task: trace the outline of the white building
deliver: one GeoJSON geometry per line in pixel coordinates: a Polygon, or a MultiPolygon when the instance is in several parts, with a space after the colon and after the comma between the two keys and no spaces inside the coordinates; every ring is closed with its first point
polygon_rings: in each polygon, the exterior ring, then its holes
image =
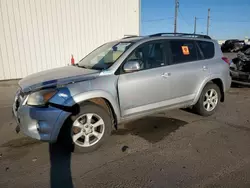
{"type": "Polygon", "coordinates": [[[140,0],[0,0],[0,80],[23,78],[25,76],[40,71],[70,64],[71,55],[72,53],[76,61],[78,61],[95,48],[108,41],[121,38],[125,35],[139,35],[140,31],[140,0]]]}

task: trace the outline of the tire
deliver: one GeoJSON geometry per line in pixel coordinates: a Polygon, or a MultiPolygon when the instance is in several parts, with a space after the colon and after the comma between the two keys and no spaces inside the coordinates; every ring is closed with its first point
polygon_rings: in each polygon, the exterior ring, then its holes
{"type": "Polygon", "coordinates": [[[209,83],[204,87],[199,99],[195,105],[194,104],[193,110],[198,114],[202,116],[210,116],[214,114],[217,109],[219,104],[220,104],[221,94],[219,87],[215,84],[213,83],[209,83]],[[215,95],[208,101],[206,95],[207,94],[211,94],[210,91],[216,92],[217,96],[217,102],[215,102],[215,95]],[[214,107],[212,107],[212,104],[214,104],[214,107]],[[208,106],[209,104],[209,108],[208,106]],[[208,103],[205,103],[206,102],[208,103]]]}
{"type": "Polygon", "coordinates": [[[71,151],[77,153],[85,153],[92,152],[96,150],[107,140],[111,133],[112,127],[112,123],[111,118],[108,112],[102,107],[93,103],[89,102],[85,103],[79,107],[79,114],[70,116],[65,122],[60,133],[59,141],[68,147],[72,147],[71,151]],[[91,122],[87,122],[87,117],[91,117],[91,122]],[[89,144],[86,144],[85,139],[89,140],[89,144]],[[95,128],[95,122],[99,126],[95,128]],[[92,138],[94,138],[92,142],[91,141],[92,138]],[[94,136],[94,134],[99,136],[94,136]],[[78,139],[78,134],[80,136],[78,139]]]}

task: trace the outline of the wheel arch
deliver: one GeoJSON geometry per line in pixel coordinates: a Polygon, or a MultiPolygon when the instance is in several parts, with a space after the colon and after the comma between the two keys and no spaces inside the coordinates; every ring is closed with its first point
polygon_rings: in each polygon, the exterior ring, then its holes
{"type": "Polygon", "coordinates": [[[108,111],[111,116],[113,119],[114,127],[117,128],[117,125],[120,119],[120,110],[118,102],[115,97],[111,94],[107,92],[98,90],[97,91],[93,91],[84,93],[81,93],[71,97],[71,98],[66,101],[64,105],[67,106],[74,108],[72,109],[77,109],[77,106],[82,105],[87,102],[91,102],[101,106],[108,111]]]}
{"type": "Polygon", "coordinates": [[[221,95],[220,101],[223,102],[224,102],[225,98],[224,93],[224,85],[221,79],[219,78],[215,78],[210,81],[211,82],[215,84],[219,87],[221,95]]]}
{"type": "Polygon", "coordinates": [[[224,85],[222,80],[219,76],[213,75],[215,76],[210,76],[210,77],[204,80],[199,88],[197,93],[193,102],[193,104],[196,104],[199,99],[200,96],[204,88],[208,83],[212,83],[216,84],[219,88],[221,93],[221,96],[220,101],[223,102],[224,102],[225,98],[224,93],[224,85]]]}

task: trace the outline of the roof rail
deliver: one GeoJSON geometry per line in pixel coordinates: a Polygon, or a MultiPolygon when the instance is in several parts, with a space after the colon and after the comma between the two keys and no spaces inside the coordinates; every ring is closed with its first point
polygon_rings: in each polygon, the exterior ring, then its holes
{"type": "Polygon", "coordinates": [[[170,35],[175,36],[184,36],[189,37],[187,36],[192,37],[203,38],[207,39],[211,39],[211,37],[207,35],[198,34],[190,33],[157,33],[155,34],[149,35],[149,37],[164,36],[170,35]]]}
{"type": "Polygon", "coordinates": [[[138,35],[124,35],[123,39],[127,38],[138,37],[138,35]]]}

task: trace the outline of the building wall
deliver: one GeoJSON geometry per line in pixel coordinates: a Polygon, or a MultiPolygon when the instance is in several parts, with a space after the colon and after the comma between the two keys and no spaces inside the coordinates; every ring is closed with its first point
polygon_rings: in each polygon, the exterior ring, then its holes
{"type": "Polygon", "coordinates": [[[139,35],[140,11],[140,0],[0,0],[0,80],[21,78],[33,73],[44,70],[57,67],[64,66],[70,63],[71,55],[74,54],[75,62],[79,60],[95,48],[108,41],[121,38],[125,35],[139,35]]]}

